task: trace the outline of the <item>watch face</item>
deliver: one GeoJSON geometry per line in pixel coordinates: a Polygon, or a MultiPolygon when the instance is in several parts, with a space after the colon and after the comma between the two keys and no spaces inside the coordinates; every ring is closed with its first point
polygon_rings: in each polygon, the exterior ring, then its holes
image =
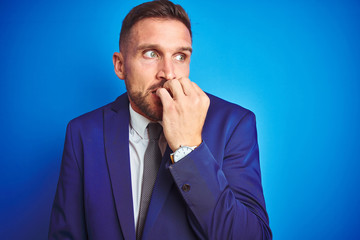
{"type": "Polygon", "coordinates": [[[193,149],[189,147],[185,146],[184,146],[182,147],[181,147],[175,151],[174,156],[174,161],[176,162],[183,158],[184,157],[192,151],[193,151],[193,149]]]}

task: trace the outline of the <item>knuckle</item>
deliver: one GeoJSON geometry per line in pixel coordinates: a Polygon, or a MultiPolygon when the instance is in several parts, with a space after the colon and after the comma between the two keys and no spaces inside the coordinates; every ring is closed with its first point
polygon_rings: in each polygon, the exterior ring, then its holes
{"type": "Polygon", "coordinates": [[[185,82],[190,82],[190,79],[186,77],[182,77],[178,79],[180,80],[178,81],[185,82]]]}
{"type": "Polygon", "coordinates": [[[169,86],[175,87],[176,86],[180,84],[178,79],[172,79],[168,81],[169,86]]]}
{"type": "Polygon", "coordinates": [[[210,104],[210,100],[208,96],[205,94],[203,96],[202,94],[201,100],[202,98],[202,103],[207,106],[210,104]]]}
{"type": "Polygon", "coordinates": [[[157,91],[159,95],[163,95],[164,93],[164,91],[167,91],[163,88],[159,88],[157,91]]]}
{"type": "Polygon", "coordinates": [[[201,102],[199,97],[195,97],[192,102],[193,102],[194,105],[199,105],[201,102]]]}
{"type": "Polygon", "coordinates": [[[173,79],[169,80],[167,80],[164,85],[164,86],[168,86],[173,85],[173,79]]]}

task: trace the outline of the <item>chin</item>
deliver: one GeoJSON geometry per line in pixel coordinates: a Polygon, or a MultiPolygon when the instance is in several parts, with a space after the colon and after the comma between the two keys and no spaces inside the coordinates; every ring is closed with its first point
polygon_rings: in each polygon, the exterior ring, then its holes
{"type": "Polygon", "coordinates": [[[151,109],[151,110],[146,112],[147,117],[151,120],[154,121],[162,121],[163,110],[162,107],[157,106],[151,109]]]}
{"type": "Polygon", "coordinates": [[[130,100],[133,102],[134,106],[134,110],[152,121],[160,121],[162,120],[163,108],[160,98],[154,94],[149,94],[144,96],[141,92],[128,92],[130,100]]]}

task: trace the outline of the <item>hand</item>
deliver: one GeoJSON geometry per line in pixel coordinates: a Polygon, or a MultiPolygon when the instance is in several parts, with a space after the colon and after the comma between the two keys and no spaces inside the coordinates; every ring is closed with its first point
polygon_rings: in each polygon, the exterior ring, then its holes
{"type": "Polygon", "coordinates": [[[159,88],[156,93],[161,100],[163,107],[163,120],[162,118],[163,131],[170,148],[174,151],[180,147],[180,145],[187,146],[197,146],[201,144],[202,140],[202,130],[210,103],[210,99],[208,97],[198,86],[198,85],[186,78],[168,80],[163,86],[163,88],[159,88]]]}

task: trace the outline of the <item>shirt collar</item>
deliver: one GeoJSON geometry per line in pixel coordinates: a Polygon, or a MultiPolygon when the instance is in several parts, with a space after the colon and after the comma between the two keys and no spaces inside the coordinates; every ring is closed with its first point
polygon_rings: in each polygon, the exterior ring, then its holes
{"type": "Polygon", "coordinates": [[[144,139],[148,139],[147,125],[151,122],[150,120],[136,112],[135,112],[131,106],[130,102],[129,104],[130,120],[130,125],[133,130],[136,131],[139,136],[144,139]]]}

